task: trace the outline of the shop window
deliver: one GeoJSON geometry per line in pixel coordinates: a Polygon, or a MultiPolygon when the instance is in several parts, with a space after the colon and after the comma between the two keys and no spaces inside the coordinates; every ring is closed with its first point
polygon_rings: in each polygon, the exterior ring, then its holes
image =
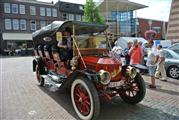
{"type": "Polygon", "coordinates": [[[160,33],[161,32],[161,28],[159,27],[152,27],[152,30],[157,31],[155,32],[160,33]]]}

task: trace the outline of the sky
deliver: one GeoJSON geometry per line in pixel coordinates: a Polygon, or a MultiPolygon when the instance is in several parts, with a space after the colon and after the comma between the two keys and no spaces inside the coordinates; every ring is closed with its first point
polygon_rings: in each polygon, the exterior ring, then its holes
{"type": "MultiPolygon", "coordinates": [[[[135,16],[142,18],[152,19],[157,20],[168,21],[170,11],[171,3],[172,0],[128,0],[130,1],[146,5],[147,6],[149,7],[139,10],[138,9],[136,13],[137,15],[135,16]]],[[[85,1],[87,0],[60,0],[62,1],[76,3],[85,4],[85,1]]],[[[59,0],[40,0],[39,1],[49,2],[53,1],[56,2],[59,0]]],[[[100,0],[95,0],[93,1],[97,2],[100,0]]]]}

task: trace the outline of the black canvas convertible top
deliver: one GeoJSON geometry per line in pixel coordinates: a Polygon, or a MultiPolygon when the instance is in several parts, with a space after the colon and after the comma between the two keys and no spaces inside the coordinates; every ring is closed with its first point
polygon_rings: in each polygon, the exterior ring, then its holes
{"type": "Polygon", "coordinates": [[[61,21],[55,21],[53,22],[47,26],[44,27],[39,30],[35,31],[32,35],[33,39],[33,42],[36,44],[40,44],[44,42],[45,45],[45,41],[43,41],[43,38],[46,37],[51,37],[53,41],[49,42],[53,44],[55,42],[56,44],[55,36],[56,38],[55,33],[59,31],[61,32],[65,30],[66,28],[70,28],[72,32],[73,26],[74,24],[75,26],[75,35],[84,34],[95,33],[99,33],[104,31],[107,27],[107,25],[98,24],[94,23],[90,23],[77,21],[65,21],[67,22],[61,21]]]}

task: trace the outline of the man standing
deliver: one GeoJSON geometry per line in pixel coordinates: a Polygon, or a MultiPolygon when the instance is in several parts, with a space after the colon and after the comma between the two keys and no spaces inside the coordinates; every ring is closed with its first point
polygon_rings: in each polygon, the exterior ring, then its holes
{"type": "Polygon", "coordinates": [[[128,42],[127,46],[128,47],[124,49],[124,55],[126,63],[126,65],[129,65],[130,63],[130,59],[129,50],[130,50],[132,46],[132,42],[128,42]]]}
{"type": "Polygon", "coordinates": [[[134,42],[133,46],[130,50],[129,52],[130,56],[130,64],[132,65],[137,64],[141,64],[142,56],[142,50],[138,43],[138,40],[134,40],[134,42]]]}
{"type": "Polygon", "coordinates": [[[150,40],[148,43],[148,47],[149,47],[147,59],[146,65],[147,65],[150,77],[151,83],[149,86],[151,88],[156,88],[155,82],[155,78],[156,64],[158,60],[158,55],[154,47],[153,48],[154,43],[153,40],[150,40]]]}
{"type": "Polygon", "coordinates": [[[156,79],[157,77],[158,79],[161,72],[162,81],[167,81],[166,78],[166,71],[164,65],[165,67],[165,58],[164,53],[162,47],[162,45],[158,45],[157,48],[159,57],[158,62],[158,63],[155,75],[156,79]]]}

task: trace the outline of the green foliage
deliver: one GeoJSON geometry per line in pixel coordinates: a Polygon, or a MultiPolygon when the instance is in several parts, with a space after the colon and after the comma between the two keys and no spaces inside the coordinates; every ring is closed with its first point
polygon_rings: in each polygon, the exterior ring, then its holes
{"type": "Polygon", "coordinates": [[[99,15],[99,11],[94,2],[92,1],[94,0],[86,0],[86,3],[84,7],[84,21],[87,22],[92,22],[97,23],[104,24],[105,21],[103,17],[99,15]]]}

